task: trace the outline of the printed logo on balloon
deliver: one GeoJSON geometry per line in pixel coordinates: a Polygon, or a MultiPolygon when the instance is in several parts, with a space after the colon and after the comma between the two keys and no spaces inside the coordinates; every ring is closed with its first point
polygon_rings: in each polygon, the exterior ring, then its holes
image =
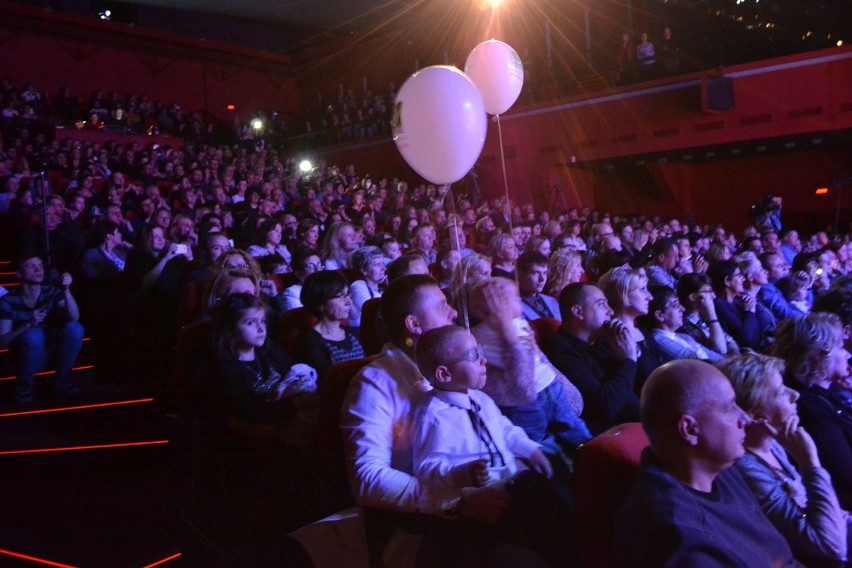
{"type": "Polygon", "coordinates": [[[481,93],[487,113],[494,115],[500,115],[507,111],[517,100],[523,87],[524,75],[523,66],[520,58],[515,50],[504,42],[492,39],[481,43],[472,50],[465,63],[465,71],[481,93]]]}

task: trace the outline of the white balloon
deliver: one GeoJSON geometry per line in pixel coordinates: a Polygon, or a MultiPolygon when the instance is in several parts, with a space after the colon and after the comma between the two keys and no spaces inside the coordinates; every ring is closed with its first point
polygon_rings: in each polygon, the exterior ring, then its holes
{"type": "Polygon", "coordinates": [[[470,53],[465,64],[465,72],[471,79],[481,93],[487,113],[494,115],[500,115],[510,108],[518,98],[523,87],[524,75],[523,65],[520,58],[514,49],[504,42],[492,39],[479,44],[470,53]]]}
{"type": "Polygon", "coordinates": [[[394,105],[392,123],[394,141],[404,159],[420,176],[435,184],[448,184],[459,180],[471,170],[483,149],[487,128],[487,118],[481,95],[468,77],[454,66],[429,66],[411,75],[400,88],[394,105]]]}

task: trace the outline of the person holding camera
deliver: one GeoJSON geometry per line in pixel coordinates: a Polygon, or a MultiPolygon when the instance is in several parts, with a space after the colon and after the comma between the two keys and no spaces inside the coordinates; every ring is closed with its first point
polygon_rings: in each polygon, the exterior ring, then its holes
{"type": "Polygon", "coordinates": [[[24,253],[19,260],[16,272],[22,285],[0,298],[0,348],[10,348],[18,360],[18,371],[14,401],[16,405],[28,406],[34,404],[33,391],[35,373],[43,370],[47,362],[46,354],[54,355],[56,367],[56,385],[60,395],[71,396],[79,393],[79,388],[71,382],[70,377],[73,365],[82,346],[83,327],[79,322],[79,309],[70,288],[73,279],[69,273],[63,273],[58,287],[45,283],[46,270],[42,258],[35,254],[24,253]]]}

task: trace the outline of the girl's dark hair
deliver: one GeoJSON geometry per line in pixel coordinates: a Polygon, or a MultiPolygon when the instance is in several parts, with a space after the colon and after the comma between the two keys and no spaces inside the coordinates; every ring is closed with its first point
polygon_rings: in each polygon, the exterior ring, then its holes
{"type": "Polygon", "coordinates": [[[276,225],[281,225],[280,220],[274,217],[270,217],[260,224],[256,232],[255,239],[255,244],[262,246],[266,246],[267,242],[267,233],[273,230],[276,225]]]}
{"type": "Polygon", "coordinates": [[[698,273],[687,273],[682,276],[677,285],[677,291],[681,304],[687,307],[690,305],[690,295],[698,292],[702,286],[708,285],[712,286],[710,278],[704,274],[698,273]]]}
{"type": "Polygon", "coordinates": [[[321,308],[326,302],[338,295],[346,289],[348,285],[348,280],[341,272],[333,270],[326,270],[313,273],[305,279],[301,293],[300,298],[305,308],[315,316],[319,317],[321,308]]]}
{"type": "Polygon", "coordinates": [[[712,264],[707,274],[710,276],[715,293],[720,297],[724,297],[724,292],[726,287],[725,280],[733,276],[738,268],[737,264],[732,260],[721,260],[712,264]]]}
{"type": "MultiPolygon", "coordinates": [[[[226,296],[219,302],[213,312],[214,344],[218,358],[233,359],[238,358],[236,327],[244,312],[251,309],[266,309],[264,303],[257,297],[249,294],[241,293],[226,296]]],[[[265,350],[265,344],[260,350],[265,350]]]]}

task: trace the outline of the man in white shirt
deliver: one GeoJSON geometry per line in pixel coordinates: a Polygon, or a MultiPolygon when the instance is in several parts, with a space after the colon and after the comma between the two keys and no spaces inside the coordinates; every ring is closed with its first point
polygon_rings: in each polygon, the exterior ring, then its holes
{"type": "MultiPolygon", "coordinates": [[[[415,360],[417,339],[426,331],[451,324],[457,313],[449,304],[434,279],[424,275],[408,275],[392,281],[383,295],[381,312],[390,338],[379,358],[360,371],[351,382],[342,408],[341,423],[351,486],[355,500],[360,506],[389,510],[384,517],[385,523],[393,513],[424,513],[436,519],[458,517],[486,523],[496,523],[508,507],[509,496],[503,489],[491,487],[466,488],[448,493],[421,484],[413,475],[411,442],[412,410],[420,399],[431,387],[418,370],[415,360]]],[[[381,553],[387,542],[377,542],[370,533],[370,519],[367,524],[372,555],[381,553]]],[[[395,519],[416,525],[414,515],[397,515],[395,519]]]]}

